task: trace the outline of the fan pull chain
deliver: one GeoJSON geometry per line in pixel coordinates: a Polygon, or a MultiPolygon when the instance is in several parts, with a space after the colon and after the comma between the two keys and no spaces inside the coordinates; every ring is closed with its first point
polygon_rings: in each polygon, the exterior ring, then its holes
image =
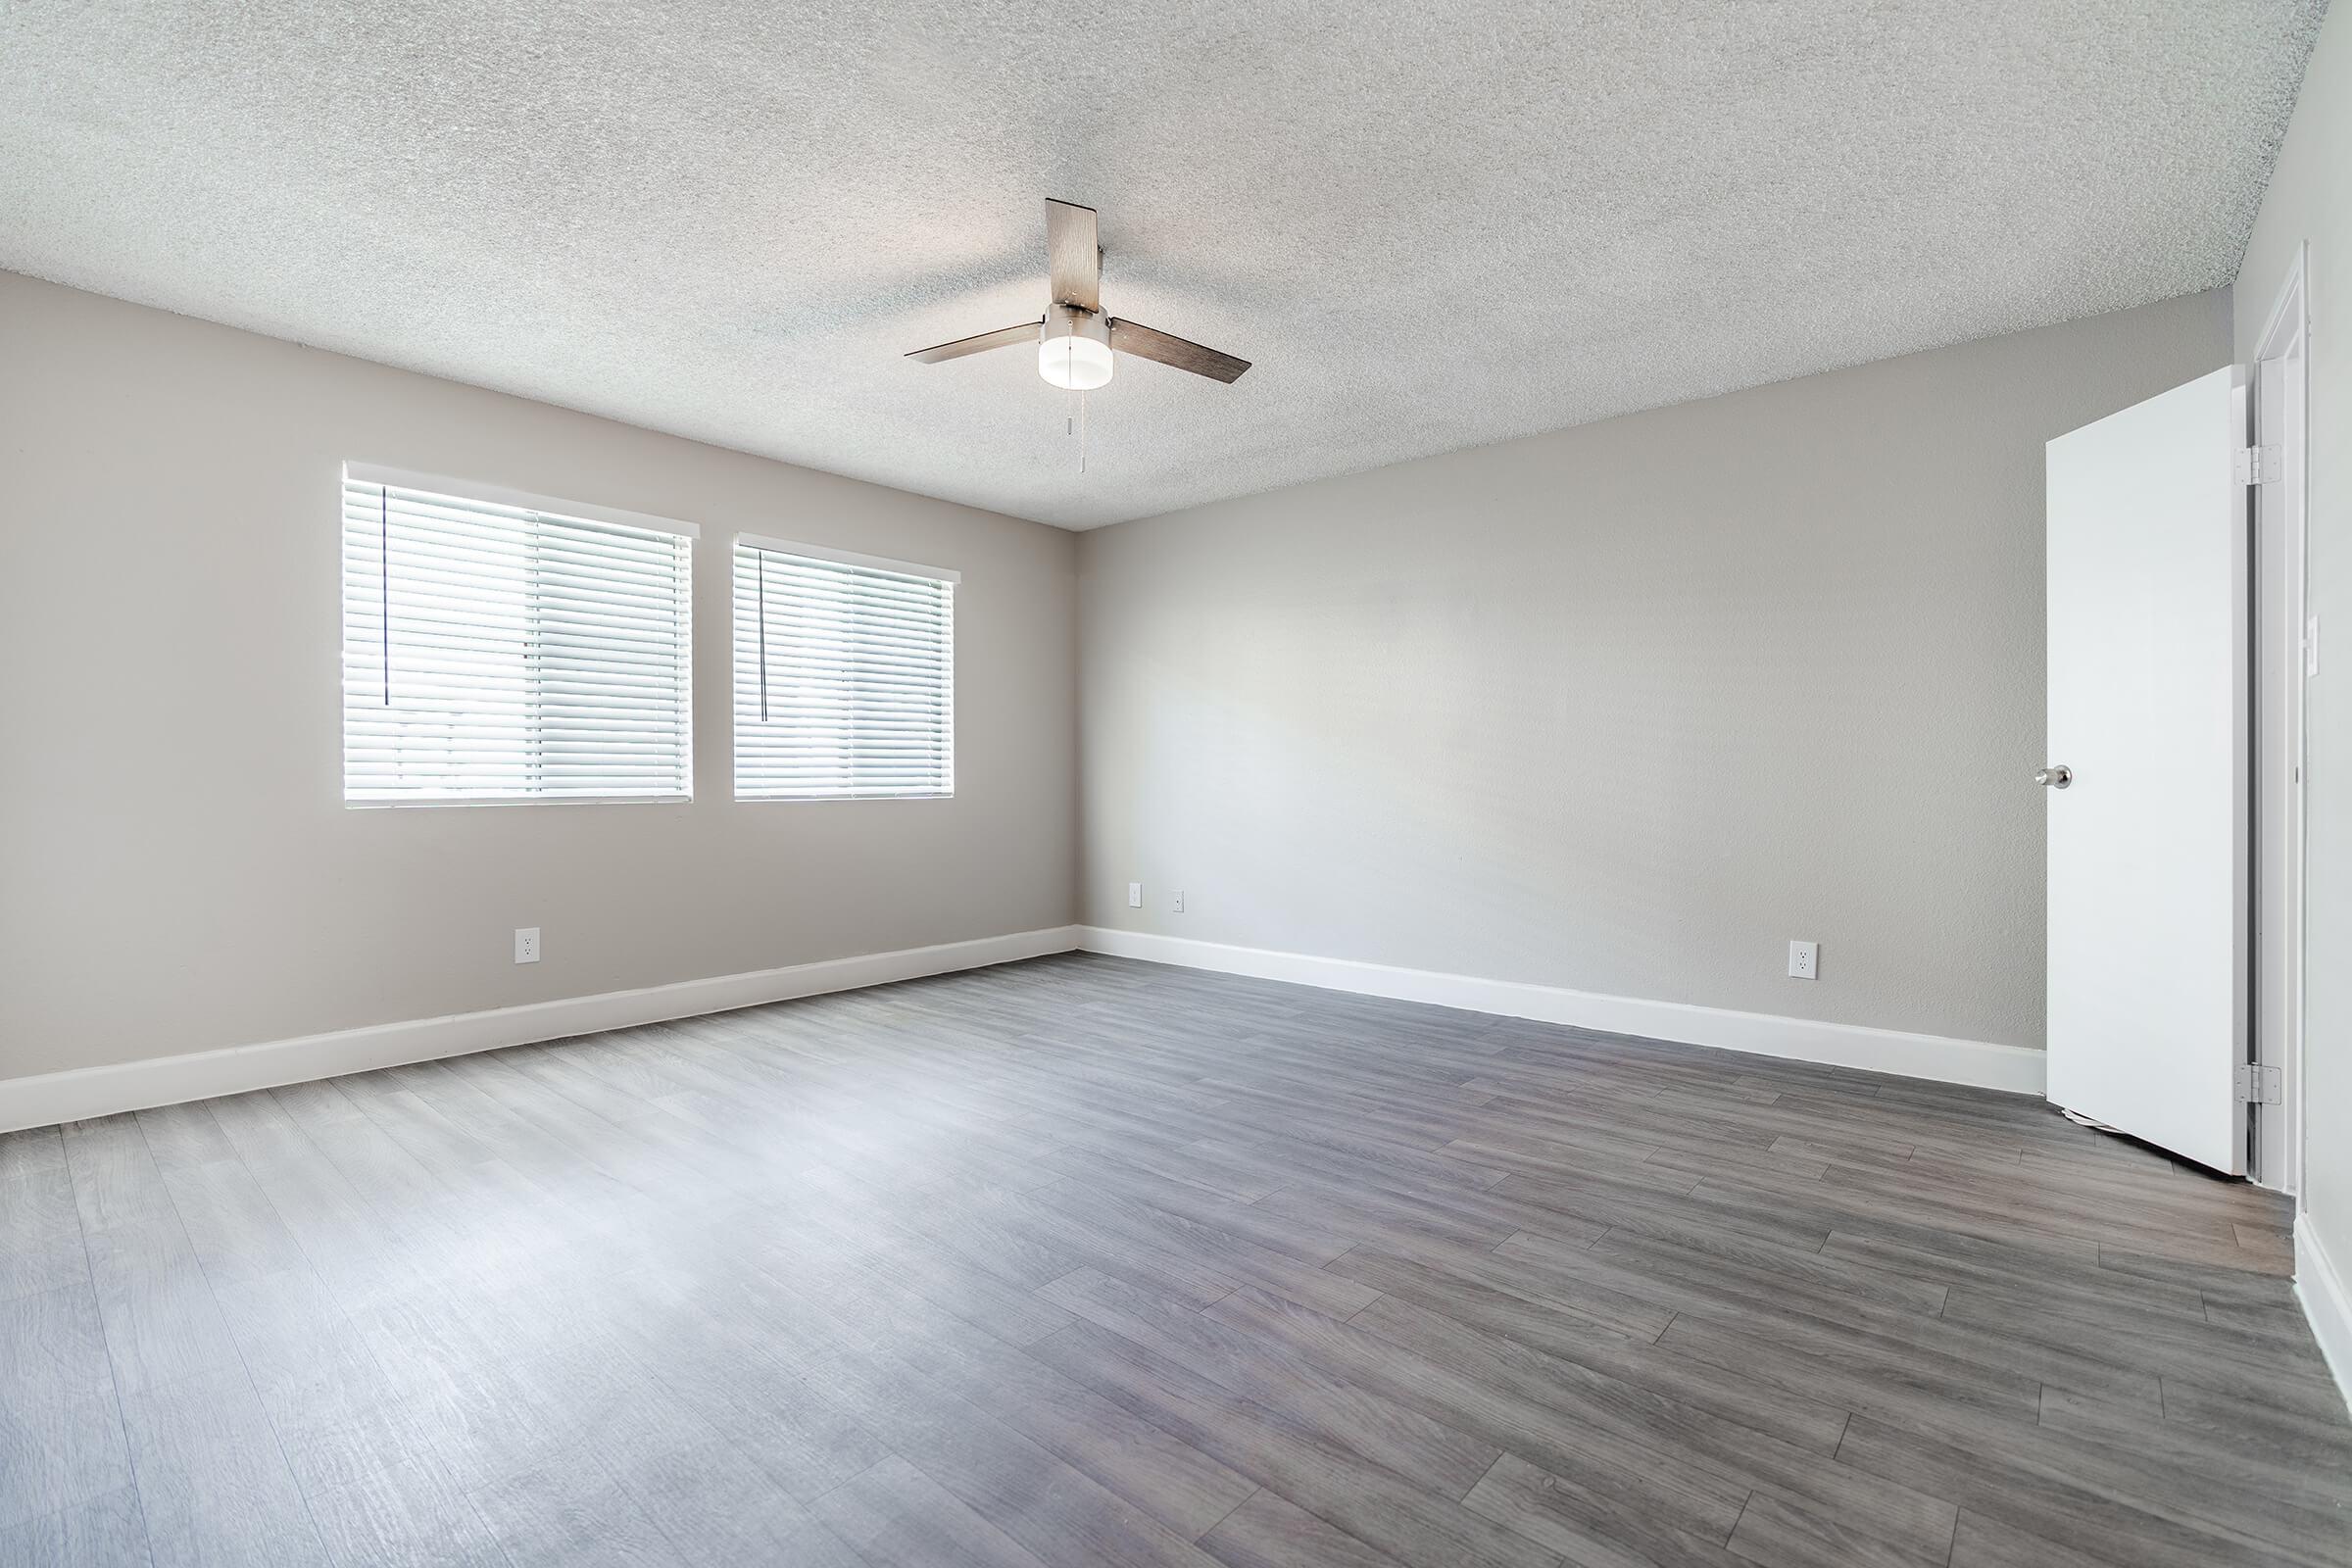
{"type": "MultiPolygon", "coordinates": [[[[1079,469],[1082,476],[1087,470],[1087,416],[1088,400],[1087,393],[1080,391],[1078,397],[1079,469]]],[[[1097,286],[1099,291],[1102,272],[1103,252],[1098,243],[1096,250],[1097,286]]]]}

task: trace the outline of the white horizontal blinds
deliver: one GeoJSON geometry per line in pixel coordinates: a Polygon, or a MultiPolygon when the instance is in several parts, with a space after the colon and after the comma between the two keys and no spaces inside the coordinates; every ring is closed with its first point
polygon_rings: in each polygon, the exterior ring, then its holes
{"type": "Polygon", "coordinates": [[[948,796],[954,793],[954,575],[885,564],[827,559],[746,540],[734,552],[734,743],[738,798],[794,799],[948,796]]]}
{"type": "Polygon", "coordinates": [[[345,792],[347,800],[380,802],[521,799],[679,798],[690,793],[690,539],[681,534],[346,476],[343,489],[345,792]]]}

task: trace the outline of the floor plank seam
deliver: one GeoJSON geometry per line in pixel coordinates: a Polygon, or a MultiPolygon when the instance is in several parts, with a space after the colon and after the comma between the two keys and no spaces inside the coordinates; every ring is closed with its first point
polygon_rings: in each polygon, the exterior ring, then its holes
{"type": "Polygon", "coordinates": [[[1252,1487],[1250,1491],[1223,1513],[1213,1522],[1191,1538],[1197,1544],[1212,1534],[1243,1507],[1265,1492],[1263,1484],[1252,1487]]]}
{"type": "Polygon", "coordinates": [[[1751,1488],[1747,1492],[1734,1520],[1732,1527],[1718,1544],[1728,1551],[1735,1551],[1739,1556],[1746,1553],[1737,1553],[1731,1543],[1738,1537],[1740,1525],[1745,1519],[1748,1509],[1754,1504],[1758,1492],[1751,1488]]]}
{"type": "MultiPolygon", "coordinates": [[[[153,1528],[149,1517],[147,1488],[141,1483],[136,1451],[131,1442],[123,1394],[111,1346],[106,1346],[94,1262],[91,1256],[88,1219],[81,1206],[79,1180],[73,1171],[62,1129],[58,1132],[61,1167],[66,1172],[68,1193],[72,1200],[77,1233],[80,1239],[83,1279],[90,1293],[93,1312],[100,1312],[102,1344],[107,1359],[108,1386],[115,1413],[117,1436],[122,1445],[124,1467],[138,1511],[142,1544],[152,1553],[153,1528]]],[[[62,1516],[66,1509],[56,1510],[62,1516]]]]}

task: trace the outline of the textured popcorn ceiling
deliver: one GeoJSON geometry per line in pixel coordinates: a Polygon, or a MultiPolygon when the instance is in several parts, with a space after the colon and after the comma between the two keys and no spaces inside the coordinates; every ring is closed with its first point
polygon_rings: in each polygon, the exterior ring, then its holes
{"type": "Polygon", "coordinates": [[[239,4],[0,4],[0,267],[818,467],[1070,526],[1084,527],[2203,288],[2233,276],[2323,6],[2319,0],[1751,0],[1747,3],[1357,4],[1273,0],[765,4],[611,0],[255,0],[239,4]],[[1231,388],[1132,358],[1091,402],[1088,472],[1063,428],[1070,406],[1020,349],[926,368],[904,352],[1037,315],[1044,307],[1042,196],[1102,209],[1107,309],[1256,362],[1231,388]]]}

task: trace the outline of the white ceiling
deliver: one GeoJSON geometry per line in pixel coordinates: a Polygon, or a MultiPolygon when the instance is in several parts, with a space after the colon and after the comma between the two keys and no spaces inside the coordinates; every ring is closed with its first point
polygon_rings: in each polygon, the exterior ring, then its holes
{"type": "Polygon", "coordinates": [[[1354,5],[1322,0],[926,0],[912,4],[463,0],[0,5],[0,267],[821,468],[1078,528],[2218,285],[2233,276],[2324,0],[1813,0],[1354,5]],[[1081,475],[1058,394],[1021,349],[925,368],[904,352],[1038,315],[1044,305],[1043,196],[1100,207],[1108,310],[1256,362],[1233,387],[1129,358],[1090,405],[1090,466],[1081,475]]]}

